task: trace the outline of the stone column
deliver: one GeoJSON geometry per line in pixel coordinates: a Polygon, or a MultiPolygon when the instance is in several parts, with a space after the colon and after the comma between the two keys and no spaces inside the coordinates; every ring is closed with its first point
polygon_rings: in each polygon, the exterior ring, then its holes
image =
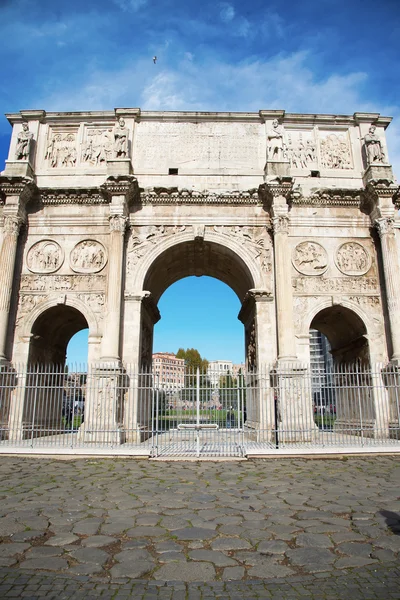
{"type": "Polygon", "coordinates": [[[15,178],[17,180],[1,178],[0,183],[0,188],[6,197],[3,213],[4,218],[3,233],[3,240],[0,255],[0,362],[7,360],[7,348],[6,348],[13,283],[15,275],[15,264],[19,234],[22,226],[26,220],[25,206],[30,196],[33,183],[29,180],[24,180],[20,178],[15,178]]]}
{"type": "Polygon", "coordinates": [[[381,243],[382,259],[384,273],[387,302],[392,348],[392,361],[400,362],[400,269],[394,226],[394,219],[390,217],[388,218],[383,217],[375,220],[375,225],[379,234],[381,243]]]}
{"type": "Polygon", "coordinates": [[[270,182],[264,185],[269,197],[273,228],[274,243],[275,279],[276,315],[277,328],[278,358],[279,362],[288,362],[296,360],[296,348],[294,331],[293,308],[293,299],[290,252],[288,239],[289,229],[289,220],[287,199],[292,191],[292,178],[285,178],[289,181],[270,182]]]}
{"type": "Polygon", "coordinates": [[[108,275],[107,294],[107,310],[104,325],[101,355],[101,362],[119,363],[120,357],[121,310],[123,295],[124,242],[125,233],[128,221],[128,206],[129,200],[137,186],[136,178],[130,177],[124,177],[114,178],[110,177],[102,188],[111,200],[109,220],[110,230],[108,275]]]}

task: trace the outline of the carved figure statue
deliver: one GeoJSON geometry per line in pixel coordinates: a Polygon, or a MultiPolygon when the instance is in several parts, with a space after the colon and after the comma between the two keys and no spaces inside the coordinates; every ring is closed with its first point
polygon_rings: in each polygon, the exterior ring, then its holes
{"type": "Polygon", "coordinates": [[[379,138],[375,133],[376,127],[372,124],[369,129],[369,132],[364,138],[365,145],[368,164],[371,164],[377,162],[384,162],[385,156],[383,151],[381,142],[379,138]]]}
{"type": "Polygon", "coordinates": [[[16,160],[28,160],[30,151],[31,142],[33,138],[33,134],[29,131],[29,127],[27,123],[23,123],[22,127],[24,128],[20,131],[17,137],[17,143],[16,147],[15,156],[16,160]]]}
{"type": "Polygon", "coordinates": [[[114,158],[126,158],[128,155],[128,144],[129,130],[125,126],[125,122],[123,118],[119,118],[118,123],[114,128],[114,158]]]}
{"type": "Polygon", "coordinates": [[[269,160],[273,160],[280,161],[284,160],[284,144],[283,137],[284,131],[283,126],[279,124],[278,120],[275,119],[272,123],[272,129],[269,130],[267,134],[268,139],[267,158],[269,160]]]}

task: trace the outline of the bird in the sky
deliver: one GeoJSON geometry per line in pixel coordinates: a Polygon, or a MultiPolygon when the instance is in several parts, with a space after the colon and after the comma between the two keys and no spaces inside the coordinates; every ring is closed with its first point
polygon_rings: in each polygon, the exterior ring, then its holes
{"type": "Polygon", "coordinates": [[[157,60],[157,56],[153,56],[153,63],[156,64],[157,60]]]}

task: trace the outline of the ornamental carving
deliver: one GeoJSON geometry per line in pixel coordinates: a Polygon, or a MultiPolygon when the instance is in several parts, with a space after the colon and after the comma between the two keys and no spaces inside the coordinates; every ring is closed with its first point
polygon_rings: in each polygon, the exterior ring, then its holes
{"type": "Polygon", "coordinates": [[[78,294],[78,298],[88,306],[95,312],[102,312],[105,305],[105,294],[99,293],[86,293],[84,294],[78,294]]]}
{"type": "Polygon", "coordinates": [[[70,264],[73,271],[80,273],[94,273],[103,269],[107,261],[105,248],[102,244],[94,240],[84,240],[76,244],[70,255],[70,264]]]}
{"type": "Polygon", "coordinates": [[[15,153],[15,160],[27,160],[29,159],[31,144],[32,144],[33,134],[29,130],[28,123],[23,123],[22,129],[18,134],[17,139],[17,143],[15,153]]]}
{"type": "Polygon", "coordinates": [[[347,275],[357,276],[365,274],[371,268],[371,259],[370,255],[360,243],[356,242],[346,242],[339,247],[336,253],[335,262],[339,270],[343,273],[347,275]]]}
{"type": "Polygon", "coordinates": [[[87,128],[86,133],[86,141],[83,145],[82,154],[82,162],[94,166],[101,166],[106,163],[106,161],[111,159],[113,154],[113,131],[111,128],[107,129],[93,128],[87,128]]]}
{"type": "Polygon", "coordinates": [[[134,227],[130,233],[127,245],[127,272],[130,273],[134,267],[139,261],[148,251],[150,247],[155,245],[162,239],[176,235],[178,233],[185,231],[186,226],[162,226],[134,227]]]}
{"type": "Polygon", "coordinates": [[[18,236],[20,229],[24,221],[20,217],[14,216],[8,216],[4,218],[3,232],[4,234],[16,237],[18,236]]]}
{"type": "Polygon", "coordinates": [[[261,203],[257,189],[252,189],[245,191],[236,191],[216,193],[214,192],[183,189],[178,190],[176,187],[156,187],[152,189],[147,189],[140,194],[140,203],[143,205],[183,205],[191,204],[198,205],[208,204],[229,205],[257,205],[261,203]]]}
{"type": "Polygon", "coordinates": [[[316,145],[313,139],[306,133],[308,139],[304,139],[303,132],[288,132],[285,147],[285,156],[289,161],[291,168],[309,168],[312,166],[316,166],[317,162],[317,156],[316,145]]]}
{"type": "Polygon", "coordinates": [[[380,218],[375,221],[375,224],[378,231],[379,236],[382,238],[382,236],[389,235],[393,235],[395,234],[394,225],[394,219],[392,218],[380,218]]]}
{"type": "Polygon", "coordinates": [[[226,235],[230,238],[234,238],[240,244],[246,246],[246,248],[250,250],[254,258],[260,262],[262,270],[270,272],[272,268],[272,246],[270,237],[266,227],[230,226],[214,226],[213,228],[215,232],[221,235],[226,235]]]}
{"type": "Polygon", "coordinates": [[[324,273],[328,266],[328,259],[326,251],[319,243],[309,241],[305,241],[298,244],[293,250],[292,261],[294,267],[301,273],[307,275],[320,275],[324,273]]]}
{"type": "Polygon", "coordinates": [[[278,120],[274,120],[271,125],[267,132],[267,137],[268,141],[267,146],[267,161],[283,161],[285,157],[284,154],[284,130],[283,125],[279,124],[278,120]]]}
{"type": "Polygon", "coordinates": [[[349,295],[348,300],[360,306],[362,306],[370,308],[375,308],[380,306],[380,297],[378,296],[350,296],[349,295]]]}
{"type": "Polygon", "coordinates": [[[81,291],[105,291],[105,275],[68,275],[64,276],[56,275],[23,275],[21,278],[21,290],[32,291],[81,291]]]}
{"type": "Polygon", "coordinates": [[[29,270],[35,273],[51,273],[57,271],[61,266],[64,259],[64,255],[62,250],[58,243],[52,240],[42,240],[32,245],[27,254],[26,262],[29,270]]]}
{"type": "Polygon", "coordinates": [[[17,327],[27,314],[31,313],[34,308],[41,303],[47,300],[49,296],[42,294],[21,294],[20,297],[18,309],[18,313],[16,321],[17,327]]]}
{"type": "Polygon", "coordinates": [[[380,138],[375,132],[377,128],[373,125],[371,125],[368,134],[365,135],[364,140],[365,151],[367,159],[368,165],[375,164],[379,164],[386,163],[385,155],[380,138]]]}
{"type": "Polygon", "coordinates": [[[248,331],[246,336],[247,338],[247,366],[249,370],[256,369],[257,367],[257,358],[256,335],[256,330],[255,323],[254,320],[251,327],[248,331]]]}
{"type": "Polygon", "coordinates": [[[282,233],[287,234],[288,234],[289,230],[289,217],[287,216],[275,216],[272,220],[273,230],[274,234],[282,233]]]}
{"type": "Polygon", "coordinates": [[[113,132],[114,138],[114,158],[125,158],[129,157],[129,150],[128,146],[129,134],[129,130],[125,126],[125,122],[121,116],[114,128],[113,132]]]}
{"type": "Polygon", "coordinates": [[[77,150],[76,131],[51,130],[49,139],[45,155],[45,158],[48,162],[50,167],[55,168],[71,168],[76,166],[77,158],[77,150]]]}
{"type": "Polygon", "coordinates": [[[110,231],[113,232],[119,232],[123,234],[125,233],[128,219],[125,216],[121,215],[112,215],[109,217],[109,221],[110,231]]]}
{"type": "Polygon", "coordinates": [[[351,153],[349,141],[347,134],[339,134],[329,133],[320,138],[320,146],[321,166],[327,169],[351,169],[352,167],[351,153]]]}
{"type": "Polygon", "coordinates": [[[293,279],[292,283],[295,293],[300,294],[331,294],[337,292],[348,294],[356,293],[379,293],[378,280],[374,277],[363,277],[327,278],[323,277],[319,278],[299,277],[293,279]]]}

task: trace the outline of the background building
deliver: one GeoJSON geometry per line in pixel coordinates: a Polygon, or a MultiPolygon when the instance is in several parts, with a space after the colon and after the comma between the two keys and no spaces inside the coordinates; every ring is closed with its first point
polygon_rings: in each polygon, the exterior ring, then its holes
{"type": "Polygon", "coordinates": [[[184,381],[185,361],[176,357],[175,354],[167,352],[160,352],[152,354],[153,362],[153,372],[155,376],[155,384],[157,388],[168,392],[172,392],[184,388],[184,381]]]}

